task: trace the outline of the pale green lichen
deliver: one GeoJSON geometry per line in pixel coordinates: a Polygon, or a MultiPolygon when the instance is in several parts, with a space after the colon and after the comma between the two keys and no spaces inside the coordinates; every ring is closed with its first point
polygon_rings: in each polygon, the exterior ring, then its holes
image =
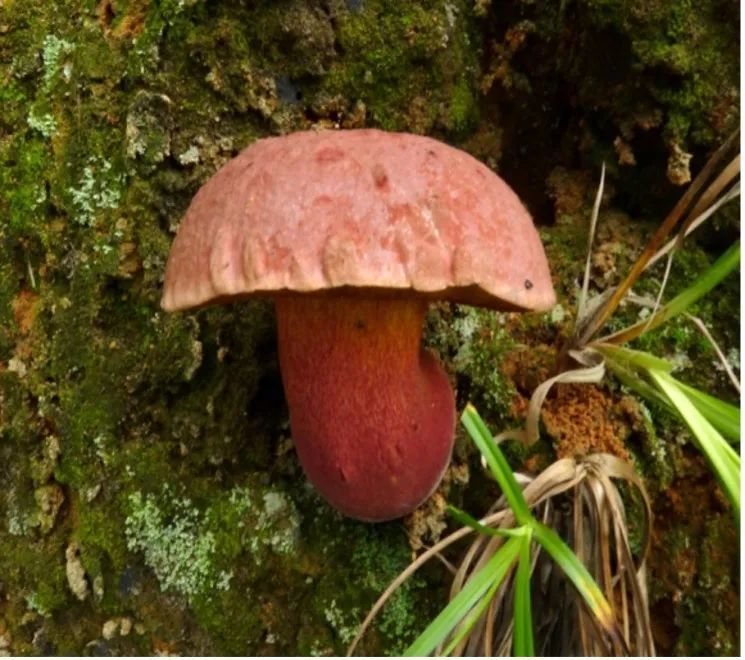
{"type": "Polygon", "coordinates": [[[33,528],[24,517],[17,515],[11,515],[9,514],[7,522],[7,528],[10,535],[17,536],[24,536],[33,528]]]}
{"type": "Polygon", "coordinates": [[[7,529],[10,535],[19,537],[27,535],[33,529],[35,522],[35,515],[29,513],[21,509],[12,491],[11,491],[6,511],[7,529]]]}
{"type": "Polygon", "coordinates": [[[126,140],[126,154],[129,159],[142,161],[150,166],[160,163],[171,154],[170,116],[172,103],[171,99],[166,95],[141,91],[136,96],[129,108],[127,115],[125,132],[126,140]]]}
{"type": "Polygon", "coordinates": [[[92,226],[98,213],[104,210],[117,208],[120,200],[123,178],[112,171],[112,164],[106,159],[92,158],[84,168],[77,187],[69,190],[75,212],[74,218],[77,223],[84,226],[92,226]]]}
{"type": "Polygon", "coordinates": [[[91,440],[96,449],[96,454],[102,461],[105,465],[109,464],[111,457],[115,455],[115,451],[112,437],[106,434],[98,434],[91,440]]]}
{"type": "MultiPolygon", "coordinates": [[[[223,574],[215,571],[212,560],[215,552],[215,538],[211,531],[203,529],[203,518],[199,511],[188,498],[176,499],[172,501],[173,515],[169,516],[152,496],[144,497],[139,491],[130,495],[131,512],[124,522],[128,548],[132,551],[144,553],[146,564],[154,571],[163,591],[172,589],[187,597],[226,585],[229,581],[223,574]]],[[[170,490],[166,487],[164,494],[169,496],[170,490]]]]}
{"type": "Polygon", "coordinates": [[[33,592],[25,597],[27,608],[32,611],[33,611],[42,616],[47,616],[51,613],[44,605],[38,593],[33,592]]]}
{"type": "Polygon", "coordinates": [[[566,319],[567,313],[564,307],[558,302],[547,314],[549,320],[551,324],[560,326],[566,319]]]}
{"type": "MultiPolygon", "coordinates": [[[[44,71],[43,78],[45,87],[50,87],[60,67],[61,62],[65,55],[70,54],[74,48],[73,44],[54,35],[47,35],[43,41],[42,56],[44,64],[44,71]]],[[[69,78],[69,69],[66,74],[69,78]]]]}
{"type": "Polygon", "coordinates": [[[190,165],[197,164],[200,160],[200,152],[197,146],[192,145],[185,151],[178,156],[179,162],[183,165],[190,165]]]}
{"type": "Polygon", "coordinates": [[[50,138],[56,130],[56,122],[52,114],[36,115],[32,109],[27,116],[27,122],[30,128],[38,131],[46,138],[50,138]]]}
{"type": "Polygon", "coordinates": [[[322,657],[329,656],[333,655],[333,649],[329,646],[319,641],[315,641],[312,645],[310,649],[309,655],[312,657],[322,657]]]}
{"type": "Polygon", "coordinates": [[[342,643],[347,644],[353,640],[357,632],[361,619],[361,611],[357,608],[353,608],[349,610],[345,610],[339,607],[335,599],[332,599],[324,611],[324,616],[326,620],[334,629],[342,643]]]}
{"type": "Polygon", "coordinates": [[[299,531],[299,517],[292,501],[283,493],[271,491],[262,494],[247,487],[238,487],[231,490],[228,498],[220,498],[205,510],[198,509],[188,497],[176,497],[172,489],[166,485],[159,496],[144,496],[139,491],[129,495],[129,513],[124,523],[128,549],[134,552],[142,552],[146,563],[156,574],[162,591],[173,590],[189,598],[229,589],[233,573],[226,563],[242,550],[249,550],[256,565],[262,562],[262,549],[268,548],[278,554],[289,554],[295,550],[299,531]]]}
{"type": "Polygon", "coordinates": [[[290,554],[295,550],[299,534],[299,526],[300,522],[298,514],[292,502],[285,494],[280,492],[270,491],[263,495],[263,507],[259,514],[256,526],[256,535],[252,536],[251,544],[252,550],[257,551],[260,544],[267,545],[276,553],[285,555],[290,554]]]}

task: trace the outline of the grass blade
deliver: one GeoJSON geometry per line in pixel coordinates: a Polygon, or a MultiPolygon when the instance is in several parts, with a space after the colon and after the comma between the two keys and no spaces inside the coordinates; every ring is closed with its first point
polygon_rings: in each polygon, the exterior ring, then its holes
{"type": "Polygon", "coordinates": [[[533,519],[521,490],[507,461],[495,442],[492,435],[474,407],[468,403],[461,417],[461,421],[471,437],[480,450],[502,490],[509,505],[512,510],[519,525],[526,525],[533,519]]]}
{"type": "Polygon", "coordinates": [[[501,581],[494,581],[487,592],[470,612],[466,615],[458,629],[457,633],[442,653],[443,656],[449,656],[453,651],[471,631],[473,627],[486,610],[499,588],[501,581]]]}
{"type": "Polygon", "coordinates": [[[448,513],[464,526],[467,526],[485,535],[496,537],[502,537],[514,535],[515,530],[498,529],[486,526],[462,510],[452,505],[448,505],[447,508],[448,513]]]}
{"type": "Polygon", "coordinates": [[[577,310],[575,322],[575,333],[580,322],[585,316],[587,303],[589,296],[589,286],[592,258],[592,247],[595,235],[598,217],[603,194],[605,177],[605,163],[602,163],[601,175],[591,216],[588,237],[587,253],[582,287],[577,305],[577,310]]]}
{"type": "MultiPolygon", "coordinates": [[[[679,412],[664,394],[650,385],[632,370],[633,368],[652,369],[669,373],[673,367],[669,362],[648,353],[608,344],[598,344],[593,347],[605,356],[607,366],[619,379],[623,384],[633,389],[646,398],[674,412],[679,412]]],[[[732,442],[740,442],[740,409],[736,406],[732,405],[690,386],[673,379],[676,384],[686,395],[691,402],[715,429],[732,442]]]]}
{"type": "Polygon", "coordinates": [[[691,206],[693,201],[707,183],[717,167],[733,145],[737,143],[738,129],[727,139],[707,162],[675,206],[654,234],[626,277],[618,287],[603,308],[584,332],[579,343],[584,346],[599,331],[618,306],[629,290],[636,282],[650,260],[662,245],[665,240],[691,206]]]}
{"type": "Polygon", "coordinates": [[[649,371],[652,378],[677,409],[698,442],[698,446],[707,458],[735,511],[735,515],[739,520],[740,500],[739,480],[740,476],[740,457],[726,442],[717,430],[712,426],[679,386],[676,380],[665,373],[653,369],[649,371]]]}
{"type": "Polygon", "coordinates": [[[632,370],[610,358],[606,358],[606,364],[608,368],[618,379],[622,384],[636,392],[649,401],[669,410],[674,413],[675,409],[666,397],[662,393],[632,370]]]}
{"type": "Polygon", "coordinates": [[[625,364],[644,369],[653,368],[667,372],[671,372],[675,366],[671,362],[644,351],[640,351],[621,346],[617,346],[610,344],[599,344],[593,344],[592,347],[599,351],[604,357],[612,359],[620,363],[625,364]]]}
{"type": "Polygon", "coordinates": [[[530,550],[532,533],[529,531],[522,536],[518,564],[515,578],[513,650],[514,655],[520,657],[534,657],[534,644],[531,605],[531,561],[530,550]]]}
{"type": "Polygon", "coordinates": [[[682,313],[692,304],[710,291],[740,263],[740,242],[736,241],[710,268],[689,287],[664,306],[651,318],[632,325],[625,329],[599,339],[598,341],[608,343],[622,343],[632,340],[647,331],[652,330],[678,314],[682,313]]]}
{"type": "Polygon", "coordinates": [[[723,435],[728,439],[735,442],[740,442],[740,409],[737,407],[681,382],[676,380],[676,384],[686,395],[704,417],[723,435]]]}
{"type": "Polygon", "coordinates": [[[699,331],[706,339],[715,353],[722,367],[726,373],[732,385],[740,396],[741,392],[741,385],[727,357],[703,321],[698,317],[694,315],[686,313],[686,317],[694,324],[699,331]]]}
{"type": "Polygon", "coordinates": [[[458,624],[479,601],[486,592],[496,584],[500,584],[516,559],[520,548],[521,538],[510,538],[494,555],[484,567],[471,577],[465,586],[429,625],[404,653],[405,656],[422,656],[429,655],[439,644],[443,642],[458,624]]]}
{"type": "Polygon", "coordinates": [[[533,534],[536,540],[560,567],[582,597],[597,620],[610,635],[615,638],[620,638],[612,609],[600,588],[582,562],[558,535],[554,530],[535,520],[532,527],[533,534]]]}

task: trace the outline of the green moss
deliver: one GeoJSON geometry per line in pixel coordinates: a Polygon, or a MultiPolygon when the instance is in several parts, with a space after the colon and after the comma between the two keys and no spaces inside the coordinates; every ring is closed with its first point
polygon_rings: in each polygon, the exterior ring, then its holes
{"type": "Polygon", "coordinates": [[[638,401],[640,416],[634,430],[641,439],[641,451],[634,453],[636,464],[642,473],[649,488],[654,491],[662,491],[669,487],[674,475],[674,468],[670,459],[670,449],[667,438],[660,436],[655,427],[664,428],[675,422],[667,412],[655,407],[652,412],[644,402],[638,401]]]}
{"type": "MultiPolygon", "coordinates": [[[[395,525],[381,525],[373,527],[348,522],[346,540],[337,548],[327,546],[324,553],[328,558],[335,557],[340,552],[350,557],[343,576],[337,579],[326,576],[313,586],[313,610],[318,613],[334,632],[336,654],[344,651],[355,635],[359,625],[374,601],[411,560],[408,544],[395,525]]],[[[380,638],[377,642],[389,655],[400,655],[427,623],[427,616],[433,615],[438,604],[432,600],[432,592],[425,589],[425,582],[418,576],[414,576],[401,586],[378,615],[373,626],[380,638]]],[[[363,642],[362,651],[379,646],[368,646],[375,637],[375,632],[369,632],[363,642]]],[[[306,649],[309,653],[318,647],[311,645],[306,649]]]]}
{"type": "Polygon", "coordinates": [[[653,2],[613,0],[586,0],[583,4],[598,27],[616,30],[627,38],[635,58],[633,66],[634,74],[642,76],[656,102],[661,103],[667,110],[665,128],[669,136],[683,141],[689,136],[698,143],[711,144],[720,135],[736,125],[738,116],[737,101],[738,96],[737,71],[731,59],[721,54],[737,48],[736,13],[729,22],[724,16],[735,9],[714,0],[696,3],[686,0],[676,0],[672,2],[653,2]],[[677,80],[677,85],[670,85],[670,78],[677,80]]]}
{"type": "Polygon", "coordinates": [[[557,217],[555,225],[549,229],[545,228],[540,230],[541,239],[551,268],[552,278],[557,287],[557,296],[560,301],[566,301],[565,308],[571,310],[574,303],[575,283],[581,280],[584,270],[584,263],[587,252],[587,235],[589,224],[589,214],[585,216],[564,214],[557,217]]]}
{"type": "Polygon", "coordinates": [[[450,363],[455,372],[461,376],[463,385],[459,391],[463,401],[471,400],[486,418],[495,422],[507,419],[510,404],[515,393],[514,384],[504,375],[503,364],[504,358],[515,345],[514,340],[503,326],[504,318],[497,312],[457,304],[452,312],[445,308],[431,310],[427,322],[426,343],[437,350],[438,354],[450,363]]]}
{"type": "Polygon", "coordinates": [[[435,1],[416,3],[400,3],[383,0],[366,1],[359,12],[341,14],[336,38],[347,57],[333,65],[325,82],[325,89],[364,101],[374,123],[389,130],[409,129],[415,132],[424,132],[437,125],[460,132],[470,125],[474,117],[474,107],[476,63],[467,47],[471,27],[467,22],[469,13],[464,3],[435,1]]]}
{"type": "Polygon", "coordinates": [[[200,627],[210,634],[215,641],[215,647],[222,653],[233,655],[255,655],[258,641],[262,636],[261,613],[261,603],[248,593],[234,589],[230,591],[219,591],[208,595],[198,594],[192,600],[190,605],[200,627]]]}
{"type": "MultiPolygon", "coordinates": [[[[95,486],[83,493],[76,503],[79,519],[76,532],[82,551],[81,559],[87,574],[94,578],[98,576],[109,581],[105,593],[111,597],[116,585],[115,579],[126,566],[127,556],[126,538],[121,523],[123,515],[118,505],[98,495],[101,489],[101,485],[95,486]]],[[[111,598],[113,605],[115,599],[111,598]]]]}
{"type": "Polygon", "coordinates": [[[449,122],[451,127],[456,131],[461,132],[472,126],[477,118],[477,110],[476,99],[472,85],[466,79],[461,79],[453,88],[449,106],[449,122]]]}
{"type": "MultiPolygon", "coordinates": [[[[607,11],[581,2],[569,29],[552,6],[493,3],[490,15],[477,23],[466,0],[332,2],[287,0],[245,3],[192,1],[42,2],[7,2],[0,32],[0,106],[0,394],[0,470],[7,486],[0,490],[0,569],[5,617],[13,629],[14,651],[30,655],[46,637],[58,653],[154,652],[252,654],[337,653],[384,586],[410,560],[405,535],[398,523],[372,528],[341,519],[309,489],[287,441],[287,414],[277,367],[272,305],[261,301],[170,316],[159,310],[163,271],[175,229],[196,189],[223,163],[256,138],[320,124],[367,125],[415,131],[466,141],[470,132],[503,137],[511,154],[515,115],[532,130],[557,123],[556,90],[541,85],[540,77],[576,88],[578,105],[603,109],[613,105],[611,122],[625,125],[643,91],[665,110],[670,134],[702,135],[732,106],[726,88],[712,115],[708,71],[728,82],[733,60],[728,54],[731,26],[705,3],[700,11],[644,5],[624,24],[630,10],[614,2],[607,11]],[[568,64],[561,47],[534,48],[552,29],[579,43],[600,24],[629,40],[635,93],[629,95],[581,72],[598,51],[577,46],[568,64]],[[522,84],[505,98],[492,94],[484,106],[478,68],[515,14],[539,13],[524,52],[522,84]],[[76,541],[92,594],[78,603],[65,582],[65,547],[76,541]],[[98,639],[103,621],[125,612],[145,626],[145,634],[105,642],[98,639]],[[66,503],[40,530],[39,502],[62,490],[66,503]],[[675,15],[667,45],[652,31],[653,20],[675,15]],[[58,439],[60,457],[44,462],[47,441],[58,439]],[[26,320],[20,294],[39,296],[26,320]],[[185,556],[194,549],[198,555],[193,573],[185,556]],[[30,608],[40,613],[33,625],[26,623],[30,608]],[[542,107],[546,118],[523,112],[542,107]],[[676,66],[671,83],[664,68],[676,66]],[[171,499],[160,488],[170,483],[171,499]]],[[[498,366],[516,341],[551,343],[560,324],[539,316],[503,331],[502,316],[458,308],[430,321],[430,340],[452,368],[461,402],[471,397],[496,429],[513,391],[498,366]]],[[[435,570],[394,597],[365,642],[366,652],[400,651],[440,606],[441,573],[435,570]]],[[[562,251],[553,264],[559,285],[569,292],[584,254],[584,223],[557,237],[562,251]]],[[[734,348],[724,319],[737,317],[729,295],[698,309],[734,348]]],[[[493,140],[467,143],[494,157],[493,140]]],[[[528,151],[520,168],[531,169],[535,161],[528,151]]],[[[671,337],[692,349],[694,337],[671,337]]],[[[581,137],[570,120],[566,138],[581,137]]]]}
{"type": "MultiPolygon", "coordinates": [[[[11,303],[18,293],[19,284],[11,251],[8,246],[7,232],[0,228],[0,361],[6,361],[10,359],[16,331],[16,323],[13,317],[11,303]]],[[[0,428],[2,428],[3,406],[0,406],[0,428]]],[[[4,376],[0,373],[0,388],[4,376]]],[[[12,374],[12,378],[16,378],[16,374],[12,374]]]]}
{"type": "Polygon", "coordinates": [[[59,538],[47,537],[42,540],[32,540],[26,535],[22,544],[15,543],[12,536],[0,535],[0,573],[4,577],[6,588],[10,587],[15,590],[14,595],[22,595],[29,608],[47,617],[62,609],[67,605],[69,597],[64,565],[64,551],[59,538]],[[49,560],[56,557],[56,561],[49,560]]]}
{"type": "Polygon", "coordinates": [[[43,231],[39,226],[46,213],[47,194],[45,184],[50,153],[43,140],[28,138],[22,133],[0,145],[0,160],[3,164],[0,168],[0,208],[8,219],[8,227],[12,236],[32,236],[43,231]]]}
{"type": "MultiPolygon", "coordinates": [[[[359,577],[357,583],[360,587],[369,589],[374,593],[381,594],[395,577],[409,564],[410,560],[408,549],[399,539],[390,534],[382,534],[364,533],[357,542],[352,557],[355,572],[359,577]]],[[[399,656],[423,628],[416,591],[425,584],[420,578],[415,577],[408,581],[393,595],[380,614],[376,626],[389,642],[386,646],[386,654],[399,656]]]]}
{"type": "MultiPolygon", "coordinates": [[[[678,596],[671,605],[675,623],[681,634],[668,652],[678,655],[697,655],[708,651],[723,656],[734,654],[739,644],[738,621],[733,605],[736,601],[738,588],[737,566],[739,561],[739,547],[736,529],[732,524],[730,511],[702,517],[693,513],[686,522],[662,535],[664,546],[656,548],[658,555],[654,562],[667,561],[671,564],[653,573],[650,595],[652,605],[665,598],[665,592],[672,588],[678,596]],[[673,584],[661,583],[660,578],[670,580],[673,584]]],[[[669,529],[669,523],[661,526],[669,529]]]]}
{"type": "Polygon", "coordinates": [[[7,128],[12,127],[20,123],[26,112],[25,103],[26,97],[22,90],[18,85],[11,81],[0,81],[0,102],[3,108],[3,116],[0,120],[0,125],[7,128]]]}

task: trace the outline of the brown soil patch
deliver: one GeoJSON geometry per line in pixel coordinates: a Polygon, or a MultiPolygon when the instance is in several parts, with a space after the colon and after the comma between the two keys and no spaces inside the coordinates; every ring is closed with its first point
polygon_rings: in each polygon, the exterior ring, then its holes
{"type": "Polygon", "coordinates": [[[36,304],[40,296],[30,291],[22,291],[12,300],[11,305],[14,319],[22,335],[27,335],[30,331],[37,313],[36,304]]]}
{"type": "MultiPolygon", "coordinates": [[[[543,345],[536,346],[518,346],[508,352],[503,358],[501,368],[503,374],[514,383],[515,387],[520,393],[529,397],[537,387],[551,376],[551,370],[555,363],[556,353],[553,348],[543,345]]],[[[513,405],[522,405],[513,401],[513,405]]]]}
{"type": "Polygon", "coordinates": [[[591,174],[586,171],[568,170],[562,167],[556,167],[550,174],[547,181],[548,193],[554,203],[555,213],[557,217],[564,215],[573,215],[579,213],[588,204],[592,203],[592,192],[593,182],[591,174]]]}
{"type": "Polygon", "coordinates": [[[122,18],[121,22],[114,32],[115,36],[120,39],[132,39],[138,36],[144,30],[146,16],[144,8],[140,8],[133,13],[128,14],[122,18]]]}
{"type": "Polygon", "coordinates": [[[112,30],[112,25],[117,17],[119,9],[115,0],[103,0],[96,6],[96,13],[99,24],[104,34],[108,37],[112,36],[118,39],[132,39],[136,37],[143,31],[149,2],[141,0],[139,2],[129,3],[127,9],[129,13],[123,16],[116,27],[112,30]]]}

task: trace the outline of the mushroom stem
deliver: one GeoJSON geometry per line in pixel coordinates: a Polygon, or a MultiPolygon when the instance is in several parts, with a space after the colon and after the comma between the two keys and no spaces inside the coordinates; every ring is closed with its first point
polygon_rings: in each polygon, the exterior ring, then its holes
{"type": "Polygon", "coordinates": [[[300,460],[310,481],[333,506],[350,516],[367,521],[381,521],[400,517],[412,511],[435,490],[449,462],[454,436],[455,413],[453,393],[446,375],[436,358],[421,346],[421,332],[427,305],[425,301],[347,297],[320,297],[287,295],[276,300],[280,365],[289,408],[292,433],[300,460]]]}

